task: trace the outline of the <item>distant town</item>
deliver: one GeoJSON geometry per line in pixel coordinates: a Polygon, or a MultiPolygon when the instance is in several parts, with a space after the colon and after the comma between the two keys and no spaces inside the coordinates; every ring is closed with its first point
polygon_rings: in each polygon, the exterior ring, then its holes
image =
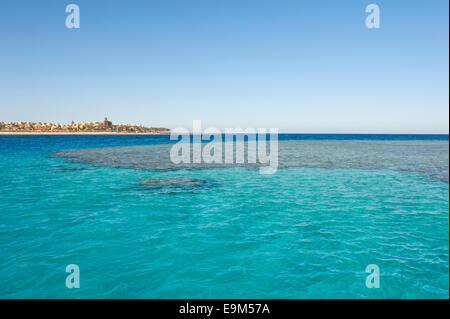
{"type": "Polygon", "coordinates": [[[7,122],[9,123],[0,122],[0,132],[23,133],[44,133],[48,132],[59,133],[78,133],[76,132],[85,133],[133,133],[162,134],[169,134],[169,129],[165,128],[143,127],[145,126],[134,124],[114,124],[105,117],[103,121],[99,122],[86,122],[74,123],[73,121],[69,124],[46,123],[16,122],[7,122]]]}

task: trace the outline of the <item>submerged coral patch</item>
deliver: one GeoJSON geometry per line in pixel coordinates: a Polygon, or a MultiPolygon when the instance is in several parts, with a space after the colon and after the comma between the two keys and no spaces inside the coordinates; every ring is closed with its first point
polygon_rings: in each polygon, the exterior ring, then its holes
{"type": "MultiPolygon", "coordinates": [[[[279,141],[279,168],[295,167],[314,168],[387,170],[404,171],[424,174],[432,178],[447,182],[449,178],[449,141],[444,141],[407,140],[403,141],[388,141],[367,140],[362,141],[350,140],[317,140],[311,141],[303,140],[293,141],[279,141]]],[[[71,162],[90,164],[100,166],[156,170],[167,170],[187,168],[196,169],[243,166],[249,168],[261,167],[260,163],[229,164],[221,163],[186,163],[174,164],[170,158],[170,152],[173,144],[162,144],[158,145],[113,147],[71,150],[53,153],[53,156],[62,157],[71,162]]]]}
{"type": "Polygon", "coordinates": [[[200,188],[213,185],[207,180],[202,178],[184,177],[172,177],[170,178],[142,178],[139,182],[142,187],[153,189],[193,189],[200,188]]]}

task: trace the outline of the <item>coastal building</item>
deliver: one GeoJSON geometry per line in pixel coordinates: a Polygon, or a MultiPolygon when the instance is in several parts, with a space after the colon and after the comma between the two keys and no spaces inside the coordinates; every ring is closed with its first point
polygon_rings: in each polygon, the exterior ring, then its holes
{"type": "Polygon", "coordinates": [[[105,117],[103,123],[105,129],[107,128],[111,129],[112,127],[112,122],[110,121],[108,121],[107,117],[105,117]]]}

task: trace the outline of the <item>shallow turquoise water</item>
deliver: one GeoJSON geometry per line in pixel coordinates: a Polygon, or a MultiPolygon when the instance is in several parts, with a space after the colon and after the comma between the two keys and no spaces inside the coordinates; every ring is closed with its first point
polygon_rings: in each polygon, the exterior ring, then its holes
{"type": "MultiPolygon", "coordinates": [[[[382,169],[357,169],[293,167],[280,169],[272,176],[259,175],[258,170],[243,168],[229,168],[165,170],[161,171],[97,166],[81,163],[69,163],[63,158],[49,157],[52,151],[74,148],[97,147],[103,143],[75,139],[51,141],[45,140],[5,143],[0,151],[0,213],[0,298],[23,298],[256,298],[449,298],[449,183],[420,173],[382,169]],[[192,177],[205,179],[209,182],[203,187],[146,187],[139,183],[140,178],[192,177]],[[65,285],[65,267],[69,264],[79,264],[81,275],[81,289],[67,289],[65,285]],[[368,290],[365,285],[366,276],[365,269],[368,264],[378,264],[381,272],[381,288],[368,290]]],[[[109,141],[109,145],[136,144],[132,141],[109,141]]]]}

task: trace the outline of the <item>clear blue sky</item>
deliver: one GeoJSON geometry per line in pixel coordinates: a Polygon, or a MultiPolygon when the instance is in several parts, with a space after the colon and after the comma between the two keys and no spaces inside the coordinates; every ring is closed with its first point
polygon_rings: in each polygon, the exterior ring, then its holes
{"type": "Polygon", "coordinates": [[[227,127],[277,127],[284,132],[389,133],[448,133],[449,97],[449,39],[448,1],[438,0],[341,1],[227,0],[139,1],[45,0],[39,1],[3,0],[0,4],[0,121],[68,122],[102,120],[105,115],[114,122],[133,123],[156,126],[190,128],[194,119],[202,119],[204,126],[227,127]],[[81,13],[81,28],[70,30],[65,27],[65,6],[70,3],[78,3],[81,13]],[[379,4],[381,11],[381,29],[365,28],[365,6],[371,3],[379,4]]]}

